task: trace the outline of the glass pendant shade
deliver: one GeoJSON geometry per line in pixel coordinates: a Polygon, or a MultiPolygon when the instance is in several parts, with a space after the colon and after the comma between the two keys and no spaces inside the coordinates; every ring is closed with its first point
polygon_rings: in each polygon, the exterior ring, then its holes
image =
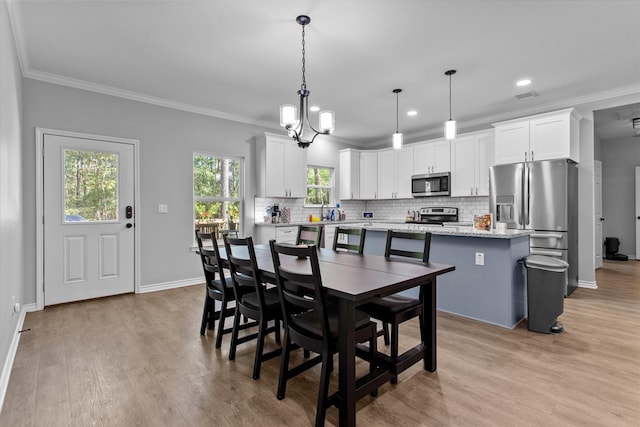
{"type": "Polygon", "coordinates": [[[286,104],[280,106],[280,125],[283,127],[291,126],[296,128],[297,122],[297,109],[294,105],[286,104]]]}
{"type": "Polygon", "coordinates": [[[324,132],[329,133],[333,132],[335,129],[335,125],[334,112],[325,110],[319,113],[319,124],[320,132],[324,132]]]}
{"type": "Polygon", "coordinates": [[[444,123],[444,127],[445,139],[447,140],[451,140],[455,139],[457,130],[456,121],[454,120],[449,120],[444,123]]]}
{"type": "Polygon", "coordinates": [[[403,144],[403,134],[398,132],[399,133],[395,133],[392,135],[393,149],[398,150],[402,148],[403,144]]]}

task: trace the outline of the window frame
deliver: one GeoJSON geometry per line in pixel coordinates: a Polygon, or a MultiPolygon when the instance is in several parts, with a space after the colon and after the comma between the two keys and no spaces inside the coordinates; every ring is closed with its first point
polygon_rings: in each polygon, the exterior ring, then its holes
{"type": "Polygon", "coordinates": [[[238,232],[242,235],[244,234],[245,220],[246,215],[245,210],[244,196],[245,192],[245,161],[244,157],[232,156],[216,154],[210,152],[198,151],[193,151],[191,159],[192,191],[192,216],[191,214],[193,243],[195,248],[196,243],[193,231],[195,227],[196,213],[195,203],[198,201],[205,202],[238,202],[239,209],[238,226],[238,232]],[[196,196],[195,191],[195,177],[194,160],[196,156],[200,156],[221,159],[227,159],[239,162],[239,180],[238,197],[207,196],[196,196]]]}
{"type": "Polygon", "coordinates": [[[305,180],[308,175],[310,168],[319,169],[324,169],[330,171],[330,182],[329,186],[313,185],[305,183],[305,192],[304,207],[319,207],[323,204],[307,204],[307,196],[309,188],[315,188],[328,189],[330,193],[328,205],[335,205],[335,168],[330,166],[312,165],[308,164],[306,168],[305,180]]]}

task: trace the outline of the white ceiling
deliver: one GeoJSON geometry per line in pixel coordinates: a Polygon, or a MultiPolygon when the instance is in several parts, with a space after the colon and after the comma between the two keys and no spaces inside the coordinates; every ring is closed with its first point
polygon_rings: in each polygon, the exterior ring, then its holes
{"type": "Polygon", "coordinates": [[[487,123],[614,96],[640,93],[640,0],[565,1],[447,0],[245,0],[241,1],[167,0],[109,1],[9,0],[9,11],[25,76],[278,129],[278,105],[295,102],[301,79],[301,27],[294,21],[298,14],[308,14],[313,21],[306,29],[307,75],[311,104],[336,111],[336,137],[364,145],[378,145],[396,130],[396,101],[392,89],[401,87],[399,127],[408,140],[441,134],[442,122],[448,118],[449,79],[443,73],[450,68],[459,70],[452,80],[453,115],[462,130],[487,123]],[[526,76],[534,81],[528,88],[517,88],[514,82],[526,76]],[[532,90],[540,96],[518,101],[516,95],[532,90]],[[417,109],[418,116],[406,117],[406,110],[417,109]]]}

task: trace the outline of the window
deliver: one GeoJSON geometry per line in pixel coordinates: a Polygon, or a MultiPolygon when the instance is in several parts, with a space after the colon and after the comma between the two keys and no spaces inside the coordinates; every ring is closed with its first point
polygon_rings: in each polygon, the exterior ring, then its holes
{"type": "Polygon", "coordinates": [[[221,232],[227,230],[237,230],[241,229],[242,207],[242,160],[238,159],[217,157],[209,155],[195,153],[193,159],[193,173],[194,217],[196,229],[207,232],[215,232],[217,237],[221,239],[221,232]]]}
{"type": "Polygon", "coordinates": [[[324,167],[308,166],[307,171],[307,196],[305,200],[305,205],[312,205],[333,204],[333,169],[324,167]]]}
{"type": "Polygon", "coordinates": [[[64,214],[65,222],[89,222],[118,221],[118,154],[106,152],[64,149],[64,158],[65,175],[64,180],[64,214]]]}

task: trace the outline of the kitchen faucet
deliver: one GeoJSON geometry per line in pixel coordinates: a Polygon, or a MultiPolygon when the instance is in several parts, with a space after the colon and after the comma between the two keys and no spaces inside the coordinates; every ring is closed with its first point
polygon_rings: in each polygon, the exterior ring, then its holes
{"type": "Polygon", "coordinates": [[[323,203],[321,206],[321,210],[320,219],[321,221],[325,220],[324,209],[326,206],[328,209],[328,205],[323,203]]]}

